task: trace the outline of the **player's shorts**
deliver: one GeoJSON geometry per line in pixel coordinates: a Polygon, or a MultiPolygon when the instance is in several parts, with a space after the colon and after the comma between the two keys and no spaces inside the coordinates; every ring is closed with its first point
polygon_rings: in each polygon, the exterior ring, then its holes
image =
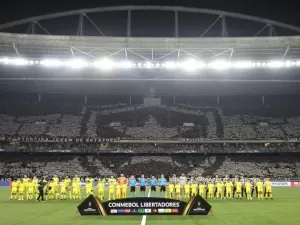
{"type": "Polygon", "coordinates": [[[156,191],[156,186],[151,186],[151,191],[156,191]]]}
{"type": "Polygon", "coordinates": [[[204,196],[205,193],[203,192],[199,192],[200,197],[201,196],[204,196]]]}
{"type": "Polygon", "coordinates": [[[109,195],[115,195],[115,191],[109,191],[109,195]]]}
{"type": "Polygon", "coordinates": [[[74,194],[78,194],[79,192],[79,190],[73,190],[72,193],[74,194]]]}
{"type": "Polygon", "coordinates": [[[263,189],[257,189],[258,194],[259,192],[263,192],[263,189]]]}
{"type": "Polygon", "coordinates": [[[28,193],[31,194],[33,194],[34,190],[32,189],[28,189],[28,193]]]}
{"type": "Polygon", "coordinates": [[[160,186],[160,192],[166,192],[166,187],[164,186],[160,186]]]}
{"type": "Polygon", "coordinates": [[[17,192],[17,188],[12,188],[11,192],[14,194],[18,193],[17,192]]]}
{"type": "Polygon", "coordinates": [[[23,194],[24,192],[24,190],[19,190],[18,192],[19,194],[23,194]]]}
{"type": "Polygon", "coordinates": [[[140,190],[141,192],[145,192],[146,191],[146,187],[144,186],[140,186],[140,190]]]}
{"type": "Polygon", "coordinates": [[[237,189],[236,191],[237,193],[241,193],[243,191],[241,189],[237,189]]]}
{"type": "Polygon", "coordinates": [[[130,188],[130,192],[135,192],[136,191],[136,187],[135,186],[131,186],[130,188]]]}
{"type": "Polygon", "coordinates": [[[100,194],[104,193],[104,189],[98,189],[98,193],[102,193],[100,194]]]}

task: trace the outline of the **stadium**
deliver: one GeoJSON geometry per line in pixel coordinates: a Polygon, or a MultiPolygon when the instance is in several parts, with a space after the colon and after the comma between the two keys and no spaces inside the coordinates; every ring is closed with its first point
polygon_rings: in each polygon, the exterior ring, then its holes
{"type": "Polygon", "coordinates": [[[300,183],[300,108],[299,103],[300,91],[300,28],[295,26],[267,19],[236,13],[206,9],[166,6],[115,6],[62,12],[18,20],[0,25],[0,198],[3,223],[18,224],[88,224],[94,223],[111,224],[191,224],[300,224],[298,215],[300,183]],[[193,187],[196,183],[197,196],[201,185],[207,184],[208,195],[203,196],[213,208],[213,214],[209,216],[144,215],[144,210],[140,215],[87,217],[76,215],[77,206],[91,193],[98,196],[99,184],[103,181],[103,192],[99,198],[102,203],[111,198],[111,188],[117,180],[127,179],[128,197],[172,197],[169,185],[181,185],[177,199],[187,202],[189,198],[181,195],[185,190],[185,185],[191,185],[186,195],[193,196],[193,187]],[[36,202],[37,185],[31,198],[28,189],[31,178],[37,182],[45,181],[45,204],[36,202]],[[156,16],[160,18],[155,28],[134,21],[135,15],[156,16]],[[104,23],[103,13],[106,18],[119,17],[123,24],[117,26],[104,23]],[[79,182],[79,193],[77,197],[72,196],[73,183],[79,182]],[[232,193],[226,192],[223,185],[233,181],[232,193]],[[147,179],[145,190],[140,192],[142,186],[142,174],[147,179]],[[260,182],[264,187],[264,196],[259,199],[260,182]],[[241,199],[237,200],[240,181],[243,195],[241,199]],[[89,182],[94,186],[91,192],[85,191],[89,182]],[[251,202],[247,191],[248,179],[251,190],[251,202]],[[203,21],[193,25],[188,20],[203,21]],[[210,198],[210,185],[215,185],[210,198]],[[138,187],[133,194],[131,184],[138,187]],[[25,189],[20,192],[20,185],[25,185],[25,189]],[[162,185],[168,190],[160,192],[162,185]],[[67,176],[73,181],[68,184],[67,176]],[[155,176],[158,182],[152,184],[155,176]]]}

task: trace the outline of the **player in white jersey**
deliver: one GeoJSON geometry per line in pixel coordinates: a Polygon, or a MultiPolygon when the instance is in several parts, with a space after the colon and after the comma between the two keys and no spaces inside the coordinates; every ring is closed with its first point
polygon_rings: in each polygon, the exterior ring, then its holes
{"type": "Polygon", "coordinates": [[[183,172],[182,174],[179,178],[179,184],[181,187],[181,194],[184,198],[184,186],[187,182],[187,178],[183,172]]]}
{"type": "Polygon", "coordinates": [[[176,174],[173,174],[173,176],[169,178],[169,182],[175,184],[178,182],[178,177],[177,179],[176,174]]]}

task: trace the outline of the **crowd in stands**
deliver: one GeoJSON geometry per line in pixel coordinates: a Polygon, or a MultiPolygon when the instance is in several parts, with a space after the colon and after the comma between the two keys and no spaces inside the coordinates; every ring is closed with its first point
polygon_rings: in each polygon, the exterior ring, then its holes
{"type": "Polygon", "coordinates": [[[237,175],[241,176],[250,177],[256,176],[271,177],[275,179],[296,179],[300,177],[299,164],[300,166],[300,155],[260,155],[262,156],[248,155],[216,156],[193,156],[189,155],[181,156],[125,156],[117,155],[113,156],[91,155],[80,155],[72,154],[58,155],[54,154],[50,155],[27,155],[21,154],[7,155],[1,155],[0,162],[0,177],[13,177],[27,175],[34,176],[51,176],[56,173],[59,177],[70,176],[77,174],[81,177],[89,176],[100,177],[116,176],[121,173],[138,176],[144,174],[148,177],[152,175],[159,176],[163,173],[168,177],[174,174],[179,174],[184,173],[190,176],[212,176],[217,174],[221,177],[227,175],[233,176],[237,175]]]}
{"type": "Polygon", "coordinates": [[[60,137],[115,138],[117,137],[125,139],[163,139],[196,138],[207,140],[220,139],[243,140],[262,139],[260,140],[291,139],[300,139],[300,111],[298,105],[292,104],[287,107],[285,103],[271,106],[267,105],[263,106],[258,104],[248,105],[244,102],[240,106],[238,102],[227,102],[208,106],[204,105],[177,103],[179,104],[167,105],[149,106],[141,104],[133,104],[121,103],[102,105],[88,105],[88,103],[79,103],[74,98],[72,102],[63,98],[55,101],[51,108],[52,100],[46,98],[45,102],[39,103],[27,103],[17,102],[15,106],[10,102],[0,100],[0,136],[10,136],[14,137],[31,136],[60,137]]]}

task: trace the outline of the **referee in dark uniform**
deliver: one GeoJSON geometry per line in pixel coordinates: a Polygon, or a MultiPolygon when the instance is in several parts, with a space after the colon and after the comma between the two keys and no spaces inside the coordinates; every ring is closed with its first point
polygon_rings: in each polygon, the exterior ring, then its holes
{"type": "Polygon", "coordinates": [[[44,188],[46,184],[43,180],[40,180],[38,184],[38,188],[39,194],[37,200],[39,202],[40,202],[40,198],[43,203],[44,201],[44,188]]]}

